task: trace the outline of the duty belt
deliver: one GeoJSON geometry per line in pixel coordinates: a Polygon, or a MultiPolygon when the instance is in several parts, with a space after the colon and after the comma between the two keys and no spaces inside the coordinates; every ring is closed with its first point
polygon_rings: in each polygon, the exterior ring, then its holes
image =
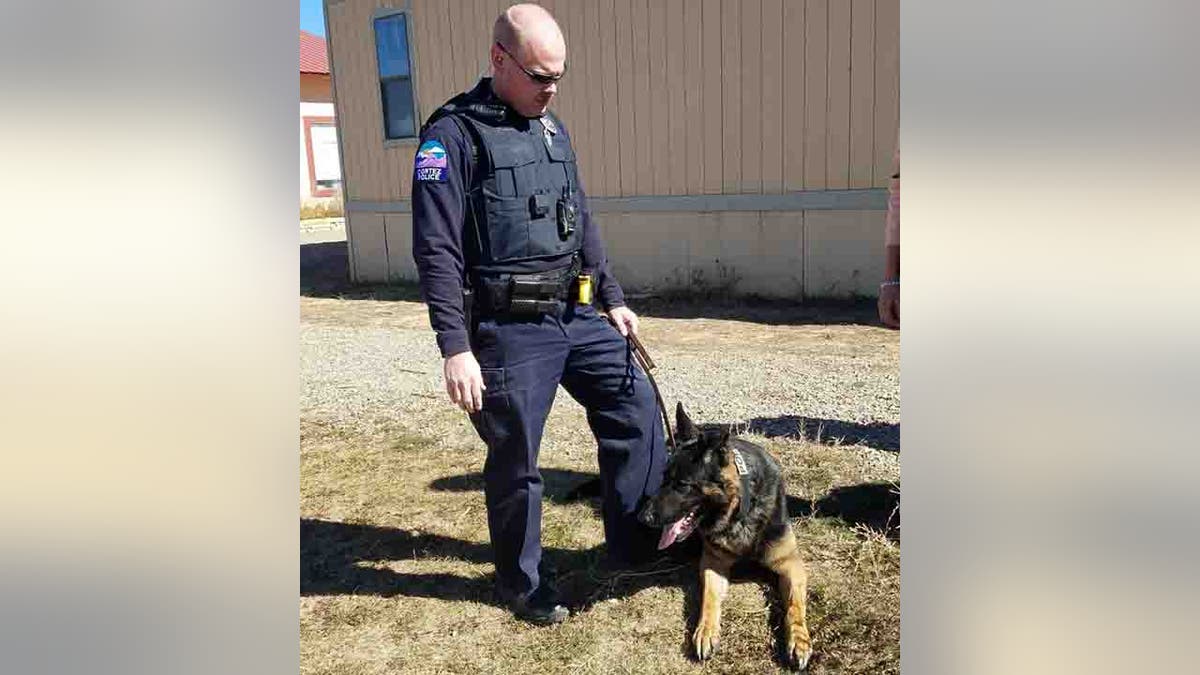
{"type": "Polygon", "coordinates": [[[532,316],[557,312],[561,301],[567,301],[580,270],[580,264],[577,257],[569,267],[540,273],[503,275],[492,277],[481,277],[476,284],[476,308],[481,315],[509,314],[515,316],[532,316]]]}

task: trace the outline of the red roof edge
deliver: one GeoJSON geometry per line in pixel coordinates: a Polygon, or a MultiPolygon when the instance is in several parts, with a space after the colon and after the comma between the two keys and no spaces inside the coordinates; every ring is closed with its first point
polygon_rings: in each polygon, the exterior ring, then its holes
{"type": "Polygon", "coordinates": [[[300,30],[300,73],[330,74],[328,62],[327,45],[325,39],[307,31],[300,30]]]}

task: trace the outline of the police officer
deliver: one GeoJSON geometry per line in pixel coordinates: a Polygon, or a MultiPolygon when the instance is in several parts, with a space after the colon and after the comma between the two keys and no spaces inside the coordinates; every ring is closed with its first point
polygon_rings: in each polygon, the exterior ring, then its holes
{"type": "Polygon", "coordinates": [[[663,434],[650,385],[633,360],[624,335],[638,332],[638,317],[625,306],[621,289],[609,269],[599,232],[587,207],[568,130],[548,109],[566,69],[566,45],[554,17],[536,4],[510,6],[496,21],[489,55],[493,74],[439,108],[423,126],[413,174],[413,253],[442,357],[448,396],[467,412],[488,449],[484,470],[486,505],[499,595],[518,617],[544,625],[568,618],[553,587],[552,571],[543,566],[540,540],[542,480],[536,464],[544,423],[560,383],[587,411],[587,419],[597,441],[604,500],[602,514],[610,560],[618,565],[642,562],[654,553],[657,536],[635,520],[642,499],[657,492],[665,463],[663,434]],[[616,330],[592,307],[588,289],[593,288],[616,330]]]}

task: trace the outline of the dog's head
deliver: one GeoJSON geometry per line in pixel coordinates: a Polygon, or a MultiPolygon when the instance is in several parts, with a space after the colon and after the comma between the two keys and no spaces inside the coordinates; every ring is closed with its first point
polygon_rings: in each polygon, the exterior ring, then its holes
{"type": "Polygon", "coordinates": [[[691,535],[697,527],[714,515],[725,512],[732,497],[726,469],[729,463],[727,446],[730,438],[728,430],[700,430],[688,417],[682,405],[678,403],[676,414],[676,446],[669,458],[660,491],[648,500],[638,515],[639,521],[648,526],[663,528],[658,548],[662,549],[691,535]]]}

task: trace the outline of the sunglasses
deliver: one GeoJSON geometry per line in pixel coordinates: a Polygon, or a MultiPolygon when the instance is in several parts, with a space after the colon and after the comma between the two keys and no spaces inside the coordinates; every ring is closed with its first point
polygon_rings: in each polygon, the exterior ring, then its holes
{"type": "Polygon", "coordinates": [[[541,85],[548,85],[553,84],[559,81],[565,76],[566,70],[565,63],[563,72],[556,75],[548,75],[534,72],[529,70],[512,55],[503,44],[498,41],[495,44],[523,71],[525,75],[535,82],[541,85]]]}

